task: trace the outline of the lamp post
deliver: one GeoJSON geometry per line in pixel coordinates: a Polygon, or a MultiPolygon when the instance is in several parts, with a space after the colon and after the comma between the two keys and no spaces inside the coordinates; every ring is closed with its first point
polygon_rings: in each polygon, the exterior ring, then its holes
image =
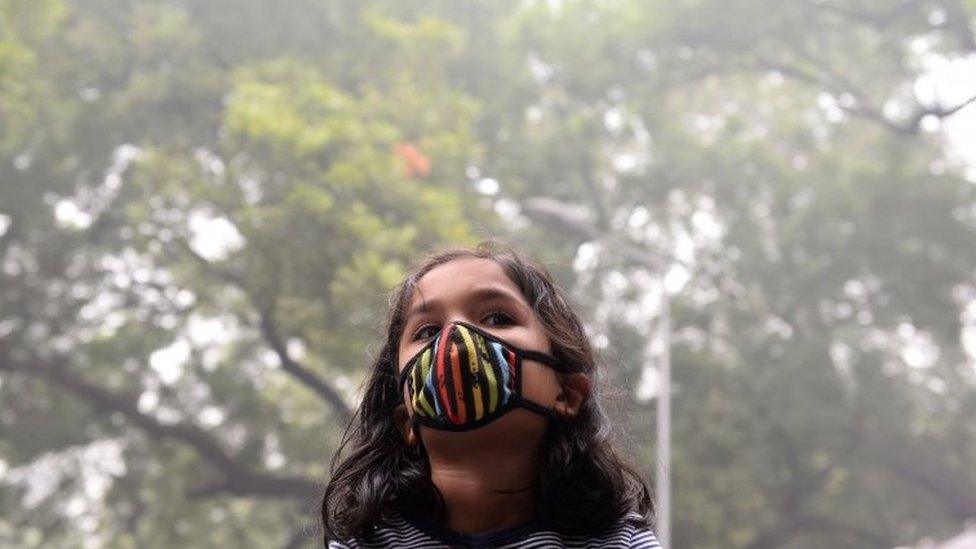
{"type": "Polygon", "coordinates": [[[680,262],[654,251],[648,250],[603,231],[594,225],[587,209],[546,197],[535,197],[520,203],[521,210],[526,216],[541,223],[553,225],[560,229],[567,229],[588,240],[598,242],[628,259],[646,267],[654,273],[660,282],[661,290],[660,310],[653,334],[654,340],[662,342],[662,349],[658,356],[659,386],[656,405],[657,417],[656,433],[657,453],[655,488],[656,536],[664,549],[670,549],[671,523],[671,485],[670,466],[671,444],[671,361],[670,357],[671,329],[670,295],[664,281],[670,264],[680,262]]]}
{"type": "Polygon", "coordinates": [[[671,327],[670,296],[664,282],[665,273],[659,273],[661,284],[661,299],[660,314],[657,324],[657,340],[663,342],[658,364],[660,374],[657,404],[657,456],[655,489],[657,518],[657,534],[664,549],[670,549],[671,521],[671,481],[670,468],[671,446],[671,370],[670,349],[671,327]]]}

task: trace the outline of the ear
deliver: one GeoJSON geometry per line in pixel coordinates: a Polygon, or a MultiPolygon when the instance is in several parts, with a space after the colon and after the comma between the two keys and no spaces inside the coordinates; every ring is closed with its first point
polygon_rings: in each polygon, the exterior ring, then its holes
{"type": "Polygon", "coordinates": [[[575,418],[590,392],[591,384],[589,376],[583,373],[576,372],[562,375],[562,389],[553,408],[556,413],[568,418],[575,418]]]}
{"type": "Polygon", "coordinates": [[[405,404],[398,404],[393,411],[393,420],[397,429],[408,446],[413,446],[417,444],[419,440],[410,423],[410,417],[405,404]]]}

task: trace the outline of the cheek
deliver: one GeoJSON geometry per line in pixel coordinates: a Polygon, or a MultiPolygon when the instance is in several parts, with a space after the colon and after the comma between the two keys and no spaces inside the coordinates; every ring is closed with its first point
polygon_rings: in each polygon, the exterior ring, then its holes
{"type": "Polygon", "coordinates": [[[523,363],[522,370],[523,379],[522,384],[522,394],[526,398],[541,405],[548,406],[556,402],[556,398],[562,390],[557,373],[549,368],[533,361],[527,361],[523,363]]]}
{"type": "Polygon", "coordinates": [[[398,349],[396,358],[397,362],[396,368],[398,373],[402,370],[408,360],[412,355],[413,351],[409,345],[403,345],[398,349]]]}
{"type": "MultiPolygon", "coordinates": [[[[529,360],[522,363],[522,371],[523,378],[522,387],[523,396],[534,402],[546,406],[552,405],[561,391],[561,385],[557,372],[549,367],[535,361],[529,360]]],[[[551,354],[551,346],[543,328],[538,322],[533,322],[531,326],[523,332],[512,338],[513,342],[525,349],[539,350],[551,354]]]]}

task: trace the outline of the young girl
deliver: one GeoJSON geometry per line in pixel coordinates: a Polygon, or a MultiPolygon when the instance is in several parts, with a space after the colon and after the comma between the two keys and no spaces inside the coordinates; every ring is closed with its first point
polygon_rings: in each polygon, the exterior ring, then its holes
{"type": "Polygon", "coordinates": [[[592,386],[597,366],[580,320],[547,271],[515,251],[485,241],[476,248],[450,248],[429,256],[398,286],[391,297],[386,341],[372,366],[361,405],[346,430],[322,501],[322,515],[328,547],[530,547],[659,548],[649,526],[653,507],[645,481],[616,453],[609,440],[611,425],[592,386]]]}

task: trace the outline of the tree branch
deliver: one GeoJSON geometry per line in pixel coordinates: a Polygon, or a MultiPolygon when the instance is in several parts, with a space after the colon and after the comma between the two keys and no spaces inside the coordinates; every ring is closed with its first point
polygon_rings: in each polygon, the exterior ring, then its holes
{"type": "Polygon", "coordinates": [[[220,493],[269,497],[286,497],[307,498],[321,493],[320,483],[310,478],[287,476],[277,476],[251,470],[236,461],[209,434],[193,424],[186,423],[166,424],[149,415],[140,412],[134,399],[116,394],[88,381],[69,371],[67,358],[63,357],[48,360],[33,358],[29,361],[14,361],[0,340],[0,370],[16,371],[44,378],[56,385],[85,400],[96,410],[103,413],[120,413],[131,423],[155,438],[180,442],[192,448],[222,475],[222,479],[216,483],[198,490],[191,491],[191,495],[208,495],[220,493]]]}
{"type": "Polygon", "coordinates": [[[893,452],[883,452],[880,457],[885,466],[894,473],[922,488],[944,504],[946,508],[957,521],[965,521],[976,517],[976,492],[963,473],[949,469],[920,450],[905,445],[893,452]]]}
{"type": "Polygon", "coordinates": [[[908,0],[890,7],[883,11],[871,12],[850,7],[846,5],[829,3],[818,3],[815,8],[822,12],[835,14],[848,22],[870,26],[875,30],[881,32],[889,28],[892,23],[898,19],[914,15],[911,11],[923,5],[926,0],[908,0]]]}
{"type": "Polygon", "coordinates": [[[259,313],[261,331],[265,339],[279,358],[283,370],[315,392],[323,399],[330,404],[342,423],[348,423],[353,413],[337,390],[323,380],[316,376],[305,367],[290,357],[286,346],[277,331],[273,317],[273,312],[269,310],[264,310],[259,313]]]}
{"type": "Polygon", "coordinates": [[[612,233],[601,231],[594,223],[588,210],[571,204],[547,197],[532,197],[519,202],[522,212],[535,223],[558,230],[564,234],[587,241],[594,241],[611,248],[612,252],[628,260],[648,268],[658,273],[663,273],[671,264],[678,264],[693,272],[691,266],[675,257],[666,255],[665,253],[620,237],[612,233]]]}
{"type": "Polygon", "coordinates": [[[951,116],[976,101],[975,95],[953,107],[917,105],[912,114],[902,122],[895,121],[884,115],[881,110],[870,104],[863,92],[850,80],[811,56],[798,52],[801,58],[815,67],[818,71],[812,72],[791,64],[775,60],[760,53],[756,54],[759,59],[758,66],[765,70],[774,70],[799,81],[821,87],[826,91],[834,95],[849,94],[855,99],[855,105],[851,106],[839,105],[840,108],[849,113],[878,123],[902,135],[914,135],[918,133],[922,121],[925,117],[932,116],[942,119],[951,116]]]}
{"type": "Polygon", "coordinates": [[[970,18],[966,8],[957,1],[947,0],[941,3],[942,7],[946,10],[946,19],[942,26],[954,35],[959,41],[966,51],[971,52],[976,51],[976,34],[970,23],[970,18]]]}
{"type": "MultiPolygon", "coordinates": [[[[317,376],[309,369],[291,357],[287,351],[287,347],[278,332],[274,321],[272,308],[260,307],[255,304],[260,318],[260,329],[263,337],[278,357],[285,372],[310,389],[330,405],[342,423],[348,423],[352,416],[352,411],[337,389],[323,379],[317,376]]],[[[180,241],[179,245],[182,251],[188,255],[207,272],[241,289],[254,305],[254,301],[248,291],[243,277],[235,273],[219,268],[205,258],[201,256],[185,241],[180,241]]]]}

